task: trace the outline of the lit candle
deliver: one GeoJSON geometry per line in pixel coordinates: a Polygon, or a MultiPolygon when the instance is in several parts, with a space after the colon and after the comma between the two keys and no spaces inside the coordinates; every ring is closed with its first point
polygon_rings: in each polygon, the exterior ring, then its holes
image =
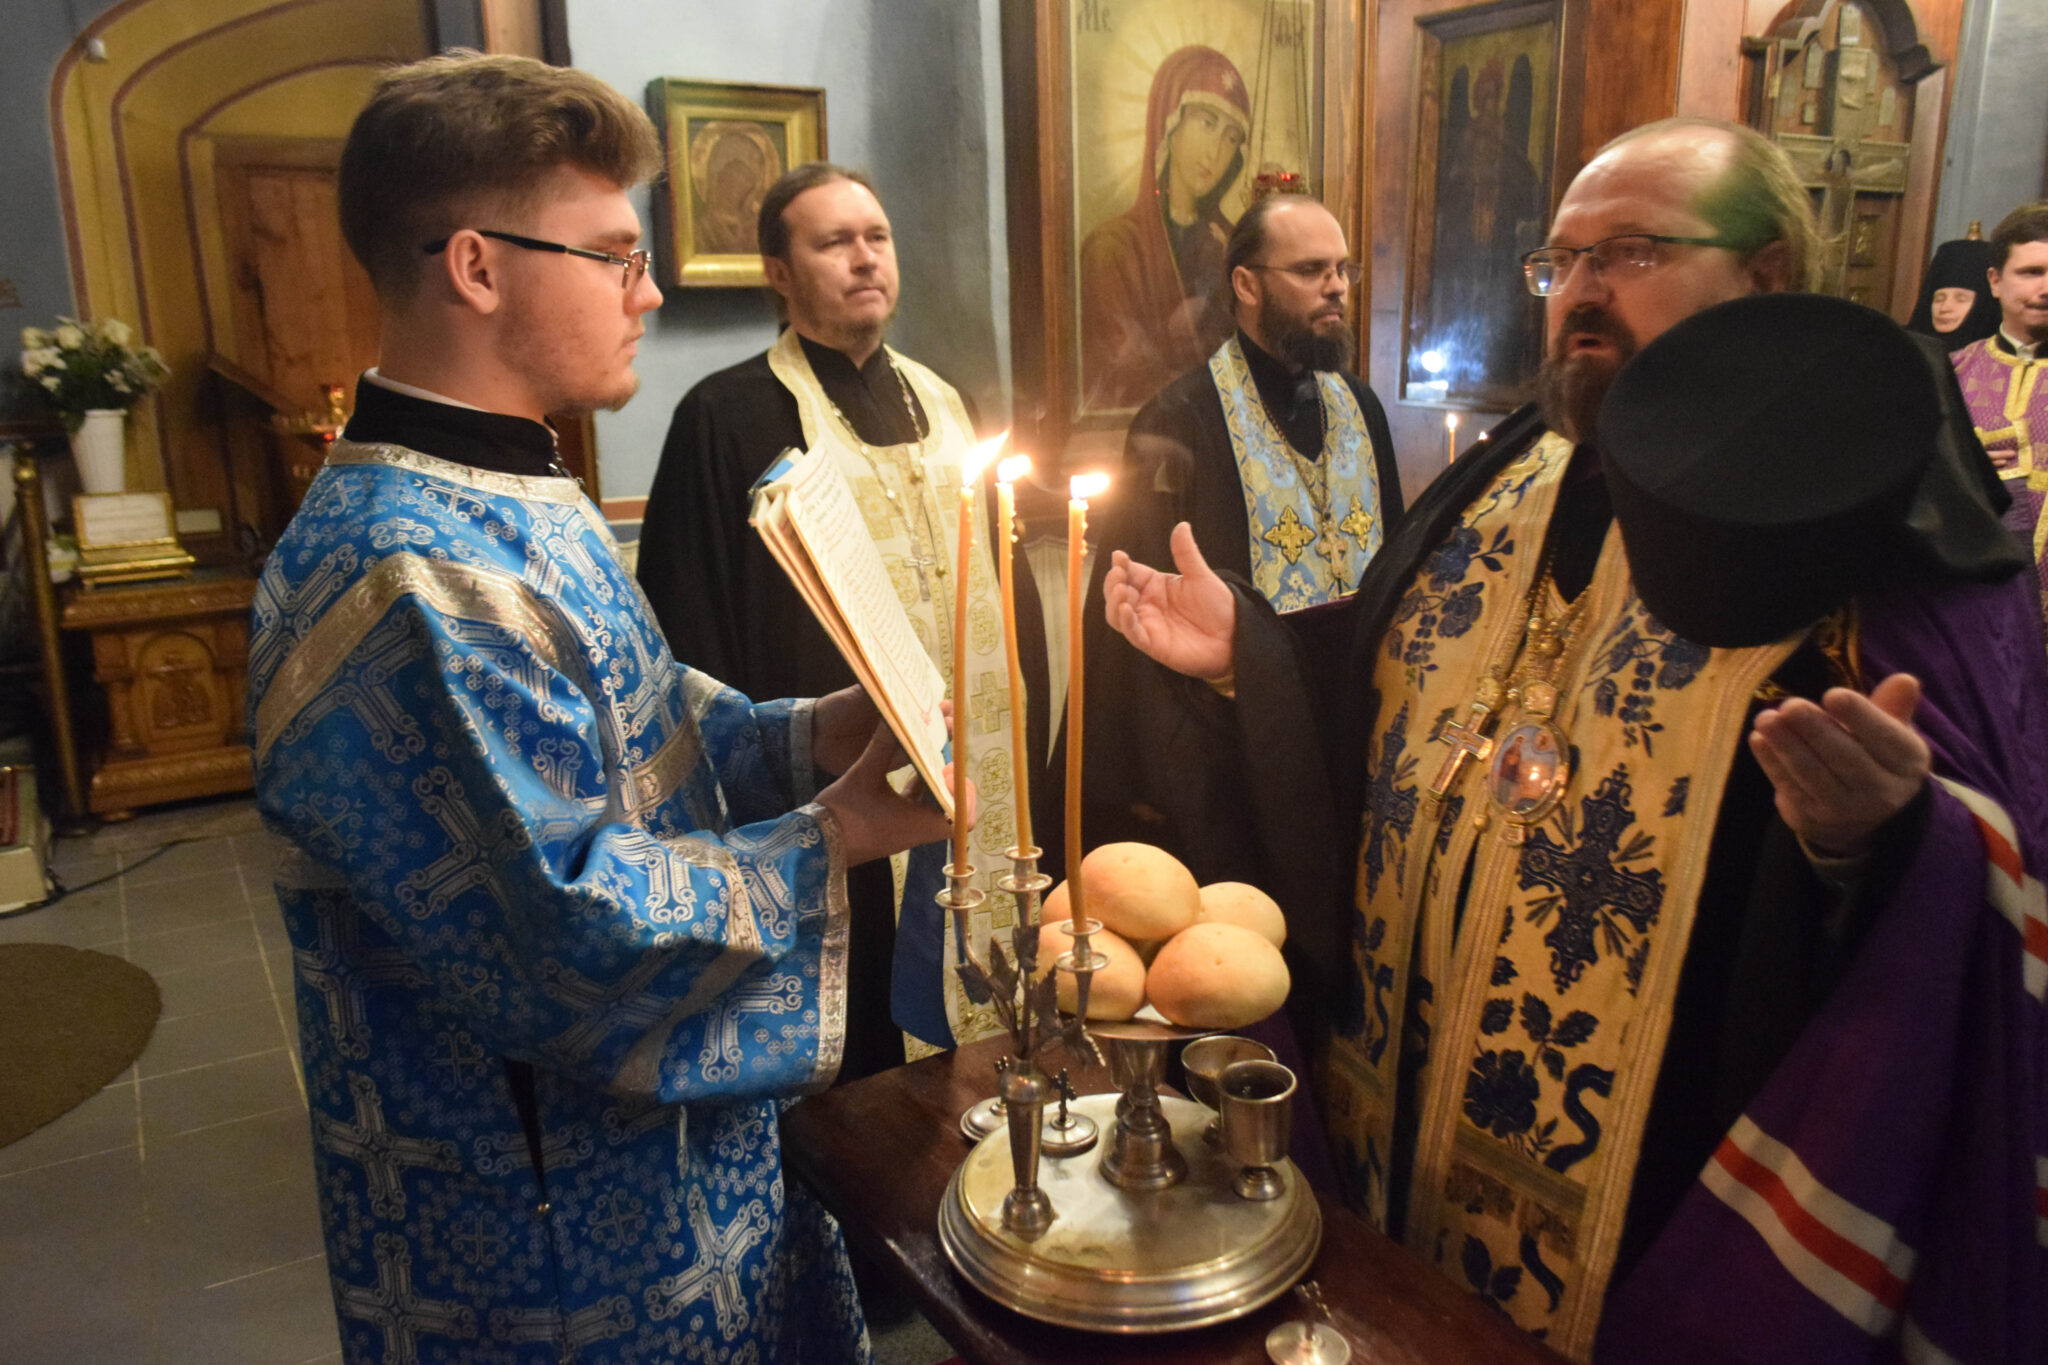
{"type": "Polygon", "coordinates": [[[969,671],[968,610],[974,536],[973,496],[983,467],[1007,437],[1007,432],[972,449],[962,463],[959,493],[955,609],[953,638],[952,703],[953,808],[952,863],[963,872],[968,865],[968,841],[969,829],[967,792],[969,764],[969,671]]]}
{"type": "Polygon", "coordinates": [[[1013,754],[1013,792],[1016,814],[1017,848],[1021,851],[1033,848],[1027,760],[1030,752],[1026,735],[1026,701],[1023,689],[1014,593],[1014,483],[1030,471],[1030,457],[1019,455],[1001,461],[997,470],[999,541],[996,547],[1003,621],[1006,643],[1013,754]]]}
{"type": "Polygon", "coordinates": [[[1100,494],[1110,483],[1107,474],[1075,475],[1070,481],[1068,556],[1068,614],[1069,658],[1065,808],[1066,871],[1072,926],[1077,932],[1083,930],[1086,920],[1082,874],[1081,784],[1084,710],[1082,609],[1086,590],[1084,572],[1087,499],[1100,494]]]}
{"type": "Polygon", "coordinates": [[[1454,463],[1457,454],[1456,441],[1456,435],[1460,420],[1458,413],[1448,412],[1445,416],[1444,421],[1447,437],[1447,464],[1454,463]]]}

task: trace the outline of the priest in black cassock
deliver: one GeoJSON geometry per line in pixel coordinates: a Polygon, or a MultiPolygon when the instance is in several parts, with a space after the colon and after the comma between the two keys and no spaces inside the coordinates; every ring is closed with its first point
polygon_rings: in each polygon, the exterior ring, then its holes
{"type": "MultiPolygon", "coordinates": [[[[759,214],[759,244],[787,325],[769,351],[702,380],[678,404],[649,498],[639,549],[638,578],[674,652],[749,695],[822,695],[854,681],[850,669],[748,522],[753,484],[785,449],[832,448],[919,637],[944,675],[950,677],[960,464],[975,442],[973,416],[961,394],[931,371],[883,343],[899,290],[890,223],[865,175],[820,161],[793,168],[769,190],[759,214]]],[[[850,964],[845,1081],[902,1063],[906,1034],[928,1047],[952,1047],[995,1031],[993,1014],[965,999],[953,969],[960,943],[932,897],[942,886],[947,847],[937,843],[848,874],[854,915],[873,929],[850,964]],[[886,925],[901,907],[893,943],[886,925]]],[[[1005,924],[1013,902],[993,888],[1015,834],[1011,772],[1011,729],[991,519],[983,517],[970,575],[969,662],[979,819],[971,842],[978,883],[991,893],[970,929],[978,948],[993,922],[1005,924]]],[[[1044,752],[1043,629],[1028,573],[1018,574],[1019,627],[1025,648],[1033,752],[1044,752]]]]}
{"type": "Polygon", "coordinates": [[[1335,215],[1307,195],[1275,195],[1256,201],[1240,218],[1226,247],[1223,282],[1233,298],[1237,328],[1206,362],[1178,378],[1142,408],[1129,431],[1122,470],[1110,493],[1095,503],[1097,569],[1085,610],[1089,667],[1085,836],[1088,847],[1128,839],[1162,846],[1189,864],[1201,883],[1230,880],[1268,883],[1249,824],[1235,817],[1239,795],[1228,769],[1208,760],[1230,744],[1227,707],[1212,692],[1141,655],[1105,623],[1101,578],[1116,550],[1144,563],[1166,563],[1171,528],[1187,521],[1216,569],[1229,573],[1315,640],[1320,622],[1355,589],[1366,566],[1401,517],[1403,500],[1386,418],[1377,397],[1352,369],[1354,348],[1347,300],[1359,270],[1335,215]]]}

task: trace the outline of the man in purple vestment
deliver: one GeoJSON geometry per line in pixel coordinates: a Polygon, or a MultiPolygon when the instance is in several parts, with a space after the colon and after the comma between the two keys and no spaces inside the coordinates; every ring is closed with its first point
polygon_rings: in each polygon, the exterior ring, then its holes
{"type": "Polygon", "coordinates": [[[1989,287],[2002,312],[1996,333],[1954,353],[1951,357],[1977,432],[2013,497],[2006,523],[2032,552],[2043,597],[2044,619],[2048,619],[2048,523],[2041,518],[2044,491],[2048,491],[2048,201],[2018,207],[1996,226],[1989,243],[1993,263],[1988,273],[1989,287]]]}
{"type": "MultiPolygon", "coordinates": [[[[1629,1084],[1655,1087],[1596,1338],[1552,1343],[1601,1362],[2035,1361],[2048,1357],[2048,1010],[2048,660],[2021,550],[1996,523],[2004,499],[1932,359],[1886,382],[1926,385],[1943,418],[1877,536],[1896,551],[1871,563],[1846,603],[1817,609],[1844,632],[1793,623],[1799,644],[1750,704],[1750,730],[1725,777],[1698,905],[1659,1065],[1629,1084]]],[[[1603,399],[1631,356],[1705,311],[1751,295],[1802,288],[1816,241],[1810,207],[1784,154],[1746,128],[1682,118],[1631,132],[1595,156],[1568,191],[1526,276],[1548,307],[1540,406],[1517,414],[1425,491],[1367,573],[1351,606],[1354,666],[1333,680],[1301,677],[1285,622],[1207,568],[1185,526],[1174,532],[1175,575],[1117,558],[1104,584],[1109,621],[1154,659],[1215,686],[1239,739],[1247,811],[1276,859],[1325,872],[1329,888],[1285,907],[1305,957],[1343,964],[1325,981],[1303,981],[1341,1036],[1383,928],[1364,941],[1349,879],[1371,873],[1371,851],[1415,825],[1418,790],[1449,752],[1420,727],[1407,756],[1394,744],[1424,672],[1382,668],[1397,615],[1433,574],[1447,584],[1533,546],[1466,544],[1467,517],[1525,468],[1546,429],[1576,446],[1543,532],[1544,574],[1567,604],[1587,594],[1620,498],[1620,461],[1602,458],[1603,399]]],[[[1414,1245],[1527,1326],[1562,1290],[1526,1224],[1520,1266],[1414,1245]]],[[[1384,1151],[1342,1155],[1387,1190],[1388,1232],[1400,1237],[1410,1160],[1430,1118],[1410,1117],[1384,1151]]],[[[1664,662],[1639,665],[1641,691],[1676,689],[1720,653],[1654,623],[1664,662]]],[[[1698,542],[1639,543],[1622,519],[1630,569],[1640,587],[1655,558],[1693,555],[1702,579],[1744,576],[1698,542]]],[[[1448,1021],[1446,1005],[1433,1020],[1379,1017],[1421,1068],[1448,1021]]],[[[1753,605],[1764,615],[1806,585],[1764,576],[1753,605]]],[[[1577,1093],[1595,1121],[1620,1107],[1620,1087],[1577,1093]]],[[[1398,970],[1420,977],[1404,956],[1362,984],[1375,1002],[1398,970]]],[[[1446,883],[1424,876],[1403,892],[1411,915],[1446,883]]],[[[1654,738],[1661,755],[1702,741],[1670,729],[1654,738]]],[[[1459,923],[1488,910],[1458,891],[1459,923]]],[[[1752,443],[1775,427],[1759,419],[1740,433],[1752,443]]],[[[1822,371],[1867,385],[1851,366],[1822,371]]],[[[1717,389],[1701,413],[1730,405],[1717,389]]]]}

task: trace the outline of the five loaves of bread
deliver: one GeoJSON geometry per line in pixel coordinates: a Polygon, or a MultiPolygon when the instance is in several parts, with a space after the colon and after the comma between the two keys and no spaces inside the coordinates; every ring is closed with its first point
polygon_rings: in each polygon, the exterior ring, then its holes
{"type": "MultiPolygon", "coordinates": [[[[1285,938],[1285,918],[1277,904],[1252,885],[1227,882],[1200,888],[1187,868],[1160,848],[1138,843],[1114,843],[1095,848],[1082,862],[1089,916],[1105,926],[1090,942],[1110,963],[1093,974],[1087,1014],[1093,1019],[1127,1020],[1148,1002],[1171,1023],[1185,1027],[1226,1030],[1243,1027],[1268,1017],[1284,1003],[1291,981],[1280,948],[1285,938]]],[[[1049,893],[1042,908],[1038,968],[1041,977],[1073,942],[1063,930],[1069,915],[1065,882],[1049,893]]],[[[1071,1013],[1077,1004],[1073,974],[1059,974],[1060,1008],[1071,1013]]]]}

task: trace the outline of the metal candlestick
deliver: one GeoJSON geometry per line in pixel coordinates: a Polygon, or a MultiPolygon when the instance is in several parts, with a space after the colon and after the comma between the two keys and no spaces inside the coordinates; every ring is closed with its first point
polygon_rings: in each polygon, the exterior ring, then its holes
{"type": "MultiPolygon", "coordinates": [[[[968,1108],[959,1122],[964,1135],[976,1142],[1008,1126],[1011,1132],[1019,1201],[1006,1205],[1006,1223],[1015,1213],[1018,1230],[1050,1220],[1050,1206],[1036,1186],[1037,1163],[1048,1136],[1042,1132],[1045,1105],[1055,1091],[1036,1065],[1037,1055],[1056,1042],[1079,1060],[1099,1060],[1100,1055],[1085,1029],[1085,1008],[1092,972],[1108,964],[1105,957],[1087,950],[1086,934],[1100,928],[1091,921],[1078,938],[1079,954],[1062,954],[1053,973],[1037,978],[1039,900],[1052,881],[1037,869],[1038,846],[1008,849],[1012,869],[997,880],[998,889],[1016,899],[1016,918],[1010,932],[1010,953],[1006,955],[997,936],[991,933],[986,958],[976,953],[971,938],[965,940],[965,959],[957,969],[967,996],[973,1003],[990,1005],[1010,1035],[1011,1053],[999,1070],[997,1095],[968,1108]],[[1076,971],[1079,1009],[1072,1020],[1065,1020],[1057,1008],[1057,970],[1076,971]],[[1029,1142],[1018,1138],[1019,1124],[1010,1122],[1013,1104],[1028,1103],[1032,1133],[1029,1142]]],[[[937,900],[954,915],[969,915],[985,901],[985,894],[971,885],[973,865],[948,864],[946,889],[937,900]]],[[[1061,1127],[1049,1137],[1051,1149],[1061,1156],[1087,1150],[1096,1140],[1095,1124],[1062,1104],[1061,1127]]]]}
{"type": "Polygon", "coordinates": [[[1050,1227],[1053,1217],[1051,1202],[1037,1182],[1041,1150],[1043,1110],[1051,1088],[1046,1078],[1035,1072],[1011,1068],[1003,1077],[1003,1096],[1013,1121],[1007,1123],[1013,1170],[1018,1181],[1004,1199],[1002,1219],[1005,1227],[1027,1241],[1035,1240],[1050,1227]]]}

